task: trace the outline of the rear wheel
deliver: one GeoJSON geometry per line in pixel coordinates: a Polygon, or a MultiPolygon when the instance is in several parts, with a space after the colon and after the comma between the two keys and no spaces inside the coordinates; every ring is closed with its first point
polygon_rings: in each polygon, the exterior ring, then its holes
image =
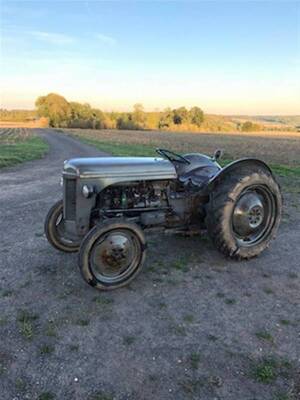
{"type": "Polygon", "coordinates": [[[80,242],[79,238],[71,238],[66,235],[64,227],[63,212],[63,201],[59,200],[51,207],[46,217],[44,225],[44,230],[47,238],[50,244],[57,249],[64,252],[77,252],[80,246],[80,242]]]}
{"type": "Polygon", "coordinates": [[[135,278],[142,268],[145,257],[145,239],[142,229],[135,224],[124,221],[108,221],[101,224],[101,226],[95,226],[84,238],[80,248],[79,257],[79,267],[85,281],[92,286],[100,290],[112,290],[126,285],[135,278]]]}
{"type": "Polygon", "coordinates": [[[207,212],[207,226],[209,234],[219,250],[229,257],[237,259],[247,259],[259,255],[269,244],[271,240],[275,237],[281,218],[282,200],[279,187],[269,170],[259,167],[249,169],[243,168],[227,176],[219,183],[211,194],[207,212]]]}

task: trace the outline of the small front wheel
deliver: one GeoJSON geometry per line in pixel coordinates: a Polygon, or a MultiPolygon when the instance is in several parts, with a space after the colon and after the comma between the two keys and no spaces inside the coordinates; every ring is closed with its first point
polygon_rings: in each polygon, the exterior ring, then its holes
{"type": "Polygon", "coordinates": [[[46,217],[44,226],[44,230],[47,238],[50,244],[55,248],[61,251],[66,252],[77,252],[80,246],[80,242],[79,238],[71,238],[66,235],[64,227],[63,212],[63,201],[59,200],[51,207],[46,217]]]}
{"type": "Polygon", "coordinates": [[[135,278],[142,268],[145,257],[145,239],[142,229],[135,224],[124,221],[114,220],[102,223],[102,225],[93,227],[83,240],[80,248],[79,257],[79,267],[84,280],[89,284],[99,290],[112,290],[126,285],[135,278]]]}

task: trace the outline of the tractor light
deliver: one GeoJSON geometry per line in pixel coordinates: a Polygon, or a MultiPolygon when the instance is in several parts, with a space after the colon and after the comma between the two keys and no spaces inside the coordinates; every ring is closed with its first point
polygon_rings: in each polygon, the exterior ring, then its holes
{"type": "Polygon", "coordinates": [[[93,187],[87,185],[83,185],[82,189],[82,193],[85,198],[89,198],[93,193],[94,191],[93,187]]]}

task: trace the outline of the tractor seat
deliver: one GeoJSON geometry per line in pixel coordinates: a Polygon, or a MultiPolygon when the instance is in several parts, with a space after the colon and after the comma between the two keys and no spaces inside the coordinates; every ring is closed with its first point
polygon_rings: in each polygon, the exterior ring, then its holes
{"type": "Polygon", "coordinates": [[[212,178],[219,172],[220,168],[216,165],[205,165],[207,166],[202,166],[189,171],[180,175],[179,176],[179,181],[185,185],[192,184],[192,185],[197,187],[198,188],[202,188],[207,185],[210,179],[212,178]]]}

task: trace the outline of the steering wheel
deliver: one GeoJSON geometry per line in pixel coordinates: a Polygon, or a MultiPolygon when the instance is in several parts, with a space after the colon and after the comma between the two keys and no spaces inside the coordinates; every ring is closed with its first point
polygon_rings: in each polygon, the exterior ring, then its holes
{"type": "Polygon", "coordinates": [[[166,149],[157,148],[156,151],[157,153],[172,162],[177,162],[186,164],[190,164],[190,161],[184,157],[179,154],[176,153],[166,149]]]}

